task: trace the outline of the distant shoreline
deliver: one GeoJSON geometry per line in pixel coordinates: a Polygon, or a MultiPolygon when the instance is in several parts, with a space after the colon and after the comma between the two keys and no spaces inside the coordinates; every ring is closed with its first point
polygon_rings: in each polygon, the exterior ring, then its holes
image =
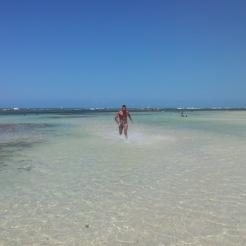
{"type": "MultiPolygon", "coordinates": [[[[0,108],[0,114],[38,114],[51,113],[72,114],[88,113],[99,112],[116,112],[120,109],[116,108],[0,108]]],[[[129,111],[134,112],[180,112],[187,111],[185,112],[198,111],[246,111],[246,108],[221,108],[217,107],[209,108],[158,108],[152,107],[154,108],[129,108],[129,111]]]]}

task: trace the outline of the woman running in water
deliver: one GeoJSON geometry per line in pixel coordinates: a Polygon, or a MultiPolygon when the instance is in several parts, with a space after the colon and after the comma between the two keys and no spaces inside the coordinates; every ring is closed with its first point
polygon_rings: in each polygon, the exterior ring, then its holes
{"type": "Polygon", "coordinates": [[[124,134],[126,138],[128,137],[127,133],[128,129],[127,116],[132,122],[132,119],[130,114],[126,108],[126,105],[122,105],[122,108],[121,109],[117,114],[115,118],[115,120],[119,127],[119,134],[121,135],[124,128],[124,134]]]}

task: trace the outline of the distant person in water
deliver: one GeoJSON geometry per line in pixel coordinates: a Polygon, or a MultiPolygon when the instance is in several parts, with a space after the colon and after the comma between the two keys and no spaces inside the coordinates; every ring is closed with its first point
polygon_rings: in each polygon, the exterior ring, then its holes
{"type": "Polygon", "coordinates": [[[124,130],[124,134],[127,139],[128,135],[128,127],[127,118],[128,116],[131,121],[132,121],[131,115],[130,114],[126,108],[126,105],[122,105],[122,108],[121,109],[117,114],[115,118],[115,120],[119,127],[119,134],[122,135],[122,131],[124,130]]]}

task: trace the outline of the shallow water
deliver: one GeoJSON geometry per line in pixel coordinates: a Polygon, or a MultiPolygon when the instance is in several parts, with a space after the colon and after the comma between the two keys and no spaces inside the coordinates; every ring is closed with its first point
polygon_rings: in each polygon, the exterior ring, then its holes
{"type": "Polygon", "coordinates": [[[60,115],[56,114],[5,116],[0,117],[0,245],[217,245],[246,245],[246,111],[241,111],[229,112],[191,112],[186,119],[175,113],[160,112],[156,113],[133,113],[134,124],[129,123],[129,136],[128,141],[118,135],[113,113],[99,113],[79,115],[60,115]]]}

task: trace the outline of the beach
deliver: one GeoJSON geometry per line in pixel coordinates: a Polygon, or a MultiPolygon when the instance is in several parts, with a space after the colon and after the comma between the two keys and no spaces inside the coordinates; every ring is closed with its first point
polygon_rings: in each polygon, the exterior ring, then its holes
{"type": "Polygon", "coordinates": [[[115,112],[73,113],[9,114],[0,114],[0,245],[181,245],[246,245],[246,127],[246,111],[216,111],[195,111],[187,112],[187,117],[181,117],[179,112],[132,112],[133,124],[129,123],[129,139],[118,135],[117,126],[114,120],[115,112]]]}

